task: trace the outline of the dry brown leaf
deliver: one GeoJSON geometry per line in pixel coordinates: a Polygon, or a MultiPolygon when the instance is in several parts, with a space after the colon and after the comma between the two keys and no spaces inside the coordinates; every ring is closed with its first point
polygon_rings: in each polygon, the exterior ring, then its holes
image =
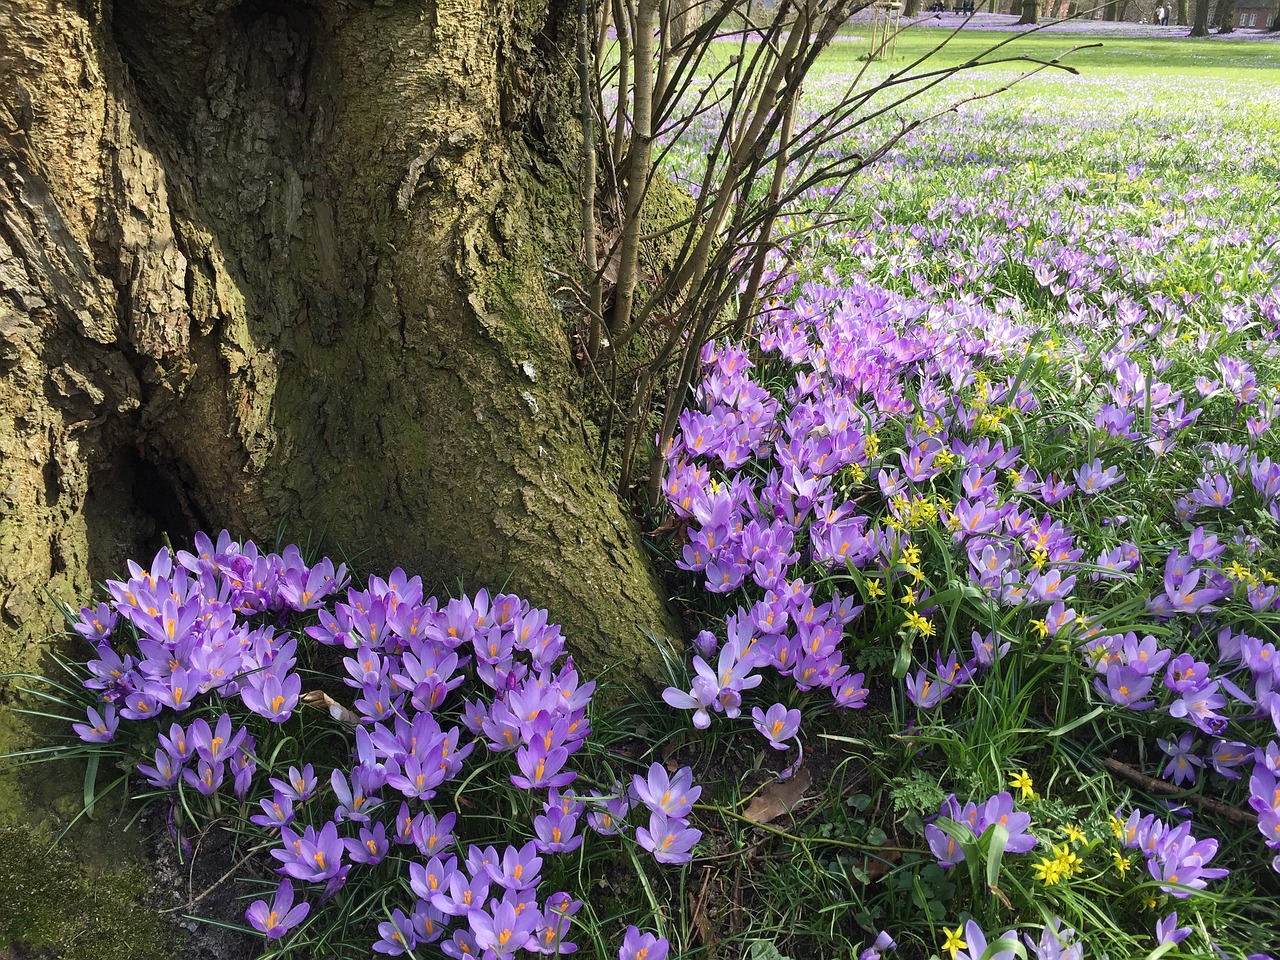
{"type": "Polygon", "coordinates": [[[802,768],[790,780],[783,782],[774,781],[758,794],[751,802],[744,814],[746,818],[756,823],[765,824],[789,812],[797,806],[811,783],[811,778],[806,768],[802,768]]]}
{"type": "Polygon", "coordinates": [[[325,692],[318,690],[314,690],[302,695],[301,700],[305,703],[326,710],[334,720],[354,725],[359,724],[359,717],[352,711],[335,700],[325,692]]]}

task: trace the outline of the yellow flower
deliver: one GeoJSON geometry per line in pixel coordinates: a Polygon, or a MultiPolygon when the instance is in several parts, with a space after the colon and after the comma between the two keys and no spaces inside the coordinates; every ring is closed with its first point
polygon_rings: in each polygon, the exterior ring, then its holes
{"type": "Polygon", "coordinates": [[[1078,873],[1083,864],[1083,860],[1065,844],[1052,846],[1062,877],[1068,878],[1078,873]]]}
{"type": "Polygon", "coordinates": [[[866,590],[869,597],[880,597],[884,596],[885,591],[883,586],[880,581],[869,579],[866,582],[866,590]]]}
{"type": "Polygon", "coordinates": [[[900,602],[903,606],[912,607],[916,604],[916,597],[915,592],[911,586],[905,586],[903,595],[901,598],[900,602]]]}
{"type": "Polygon", "coordinates": [[[1249,571],[1237,560],[1233,560],[1226,570],[1226,574],[1229,578],[1241,581],[1248,579],[1251,575],[1249,571]]]}
{"type": "Polygon", "coordinates": [[[1058,861],[1054,858],[1043,857],[1031,867],[1037,879],[1047,886],[1052,886],[1060,880],[1062,875],[1058,861]]]}
{"type": "Polygon", "coordinates": [[[1143,908],[1147,910],[1155,910],[1158,904],[1155,895],[1149,892],[1142,901],[1143,908]]]}
{"type": "Polygon", "coordinates": [[[1024,801],[1036,799],[1032,778],[1027,771],[1024,769],[1017,773],[1010,775],[1010,785],[1015,788],[1021,790],[1021,799],[1024,801]]]}
{"type": "Polygon", "coordinates": [[[1041,570],[1049,558],[1047,549],[1039,547],[1032,551],[1031,555],[1032,567],[1037,571],[1041,570]]]}
{"type": "Polygon", "coordinates": [[[877,434],[873,432],[866,437],[864,441],[864,446],[865,452],[868,458],[874,457],[878,453],[880,446],[880,440],[877,434]]]}
{"type": "Polygon", "coordinates": [[[1116,839],[1123,839],[1125,830],[1125,821],[1118,816],[1112,815],[1109,821],[1109,825],[1112,832],[1116,839]]]}
{"type": "Polygon", "coordinates": [[[1063,834],[1069,842],[1074,844],[1084,842],[1086,838],[1084,832],[1080,830],[1078,826],[1071,824],[1067,824],[1063,829],[1063,834]]]}
{"type": "Polygon", "coordinates": [[[1131,867],[1129,861],[1118,851],[1111,851],[1117,874],[1122,878],[1126,876],[1131,867]]]}
{"type": "Polygon", "coordinates": [[[955,960],[956,955],[959,950],[967,948],[967,944],[963,937],[964,930],[963,926],[959,926],[954,929],[943,928],[945,939],[942,949],[950,952],[952,960],[955,960]]]}
{"type": "Polygon", "coordinates": [[[920,550],[918,544],[910,544],[902,550],[902,559],[905,564],[913,566],[919,565],[921,561],[920,550]]]}
{"type": "Polygon", "coordinates": [[[1041,639],[1047,637],[1048,633],[1047,621],[1040,619],[1042,620],[1033,620],[1029,622],[1041,639]]]}
{"type": "Polygon", "coordinates": [[[934,632],[934,628],[931,622],[914,611],[910,611],[907,615],[906,622],[908,626],[917,629],[923,636],[932,636],[934,632]]]}

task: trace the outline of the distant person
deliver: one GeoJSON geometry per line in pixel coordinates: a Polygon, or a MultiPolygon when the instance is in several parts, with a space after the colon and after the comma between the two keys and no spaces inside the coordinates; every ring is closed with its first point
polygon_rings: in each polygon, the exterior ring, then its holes
{"type": "Polygon", "coordinates": [[[1162,3],[1155,11],[1155,24],[1163,27],[1166,14],[1165,8],[1162,3]]]}

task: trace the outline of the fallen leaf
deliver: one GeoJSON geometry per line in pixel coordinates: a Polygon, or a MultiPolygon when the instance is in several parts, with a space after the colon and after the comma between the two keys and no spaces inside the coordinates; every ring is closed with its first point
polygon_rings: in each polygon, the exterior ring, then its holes
{"type": "Polygon", "coordinates": [[[360,723],[358,715],[332,698],[326,692],[315,690],[302,695],[301,700],[305,703],[326,710],[335,721],[356,725],[360,723]]]}
{"type": "Polygon", "coordinates": [[[805,792],[811,784],[811,777],[806,769],[802,768],[793,778],[784,782],[773,781],[753,799],[744,814],[747,819],[760,824],[765,824],[791,811],[800,803],[805,792]]]}

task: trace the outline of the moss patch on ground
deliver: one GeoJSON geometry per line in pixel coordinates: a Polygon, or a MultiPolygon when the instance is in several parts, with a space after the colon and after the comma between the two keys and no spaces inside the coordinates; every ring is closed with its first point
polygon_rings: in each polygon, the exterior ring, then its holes
{"type": "Polygon", "coordinates": [[[8,824],[0,826],[0,890],[4,890],[0,912],[0,942],[50,949],[62,960],[147,960],[178,955],[180,949],[160,914],[140,905],[149,885],[140,868],[129,863],[106,870],[92,870],[65,844],[51,847],[52,835],[44,828],[31,829],[8,824]]]}

